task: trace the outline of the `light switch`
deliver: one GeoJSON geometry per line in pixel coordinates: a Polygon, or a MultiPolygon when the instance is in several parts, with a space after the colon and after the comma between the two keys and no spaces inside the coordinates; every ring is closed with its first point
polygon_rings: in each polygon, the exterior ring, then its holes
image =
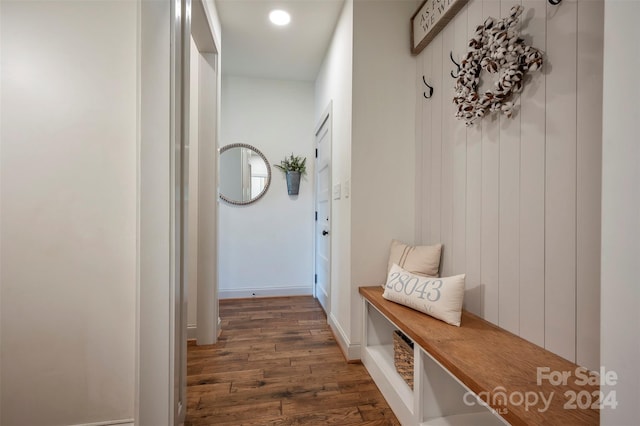
{"type": "Polygon", "coordinates": [[[344,196],[345,198],[349,198],[350,196],[350,180],[346,180],[344,184],[344,196]]]}
{"type": "Polygon", "coordinates": [[[333,190],[333,199],[335,200],[339,200],[341,197],[341,184],[337,183],[339,184],[334,185],[333,190]]]}

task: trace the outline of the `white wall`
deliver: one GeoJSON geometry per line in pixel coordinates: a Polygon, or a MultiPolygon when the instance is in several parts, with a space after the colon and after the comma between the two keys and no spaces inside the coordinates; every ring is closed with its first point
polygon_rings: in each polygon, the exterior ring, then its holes
{"type": "Polygon", "coordinates": [[[616,393],[619,404],[615,409],[605,407],[601,414],[601,425],[637,424],[640,413],[640,368],[637,363],[640,358],[640,288],[638,284],[638,261],[640,254],[640,148],[638,142],[638,124],[640,120],[640,87],[628,83],[635,78],[635,71],[640,65],[640,54],[636,42],[640,37],[640,30],[637,25],[637,17],[640,13],[640,3],[633,1],[616,1],[606,0],[605,5],[604,59],[603,148],[602,183],[602,223],[601,356],[601,363],[604,368],[616,372],[619,379],[617,383],[602,387],[605,395],[612,391],[616,393]]]}
{"type": "Polygon", "coordinates": [[[471,0],[419,55],[418,70],[434,88],[433,99],[424,99],[420,90],[416,91],[422,118],[419,128],[419,174],[418,237],[423,243],[443,242],[444,246],[442,270],[443,275],[467,273],[466,308],[492,322],[563,357],[593,369],[599,366],[599,314],[600,204],[603,1],[564,0],[558,7],[541,0],[523,1],[471,0]],[[545,52],[543,70],[529,73],[514,118],[489,116],[468,127],[454,117],[452,68],[449,52],[459,59],[467,51],[467,42],[475,28],[489,16],[504,17],[515,3],[524,5],[521,29],[525,41],[545,52]]]}
{"type": "Polygon", "coordinates": [[[416,61],[409,51],[410,35],[407,22],[417,7],[416,1],[368,1],[354,2],[353,105],[351,211],[352,215],[351,258],[351,345],[360,344],[362,329],[362,312],[358,287],[383,283],[386,278],[390,243],[393,238],[412,243],[415,235],[415,99],[416,61]]]}
{"type": "Polygon", "coordinates": [[[135,2],[18,2],[2,1],[2,96],[0,190],[1,216],[0,229],[1,310],[2,425],[30,425],[73,424],[134,419],[136,276],[136,204],[137,6],[135,2]]]}
{"type": "Polygon", "coordinates": [[[357,287],[379,283],[385,278],[389,244],[394,237],[412,242],[414,234],[414,201],[415,97],[415,59],[410,56],[407,23],[418,4],[413,1],[346,1],[330,46],[316,81],[316,122],[331,99],[333,103],[332,185],[341,185],[343,196],[332,203],[332,274],[330,323],[349,359],[358,358],[361,333],[361,303],[357,287]]]}
{"type": "MultiPolygon", "coordinates": [[[[315,83],[315,117],[314,124],[317,125],[328,105],[332,100],[332,168],[331,177],[333,185],[339,184],[343,185],[351,179],[351,140],[352,118],[352,63],[353,41],[353,0],[346,0],[340,16],[330,45],[315,83]]],[[[332,201],[331,220],[331,296],[329,321],[337,335],[344,350],[351,332],[350,314],[352,309],[351,290],[351,198],[342,198],[332,201]]]]}
{"type": "Polygon", "coordinates": [[[224,152],[221,156],[219,175],[220,180],[219,189],[220,193],[232,200],[243,201],[245,196],[246,176],[243,176],[244,172],[248,170],[246,166],[246,154],[244,154],[244,149],[236,148],[224,152]],[[243,162],[245,166],[243,168],[243,162]]]}
{"type": "Polygon", "coordinates": [[[307,158],[307,176],[302,179],[299,196],[288,196],[284,174],[272,166],[272,183],[264,197],[249,206],[234,206],[221,201],[219,207],[219,282],[220,298],[276,295],[311,294],[313,278],[313,168],[314,158],[313,83],[248,78],[236,76],[223,76],[220,147],[232,143],[246,143],[254,146],[264,154],[271,165],[278,164],[284,157],[293,153],[307,158]]]}

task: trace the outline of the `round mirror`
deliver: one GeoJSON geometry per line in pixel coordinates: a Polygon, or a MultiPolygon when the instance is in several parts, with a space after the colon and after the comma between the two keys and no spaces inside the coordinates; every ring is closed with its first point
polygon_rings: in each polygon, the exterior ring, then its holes
{"type": "Polygon", "coordinates": [[[262,197],[269,188],[271,177],[271,168],[265,156],[257,149],[250,145],[237,143],[220,147],[220,198],[228,203],[235,205],[245,205],[253,203],[262,197]]]}

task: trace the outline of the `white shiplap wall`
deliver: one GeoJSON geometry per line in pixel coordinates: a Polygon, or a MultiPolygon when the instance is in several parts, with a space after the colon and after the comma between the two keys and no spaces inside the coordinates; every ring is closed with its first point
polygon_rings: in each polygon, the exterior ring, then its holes
{"type": "Polygon", "coordinates": [[[467,273],[466,308],[500,326],[581,365],[594,369],[599,367],[599,316],[602,72],[603,0],[565,0],[558,6],[549,5],[546,0],[471,0],[437,36],[418,57],[417,118],[417,241],[425,244],[439,242],[444,244],[442,275],[467,273]],[[465,54],[470,35],[488,16],[505,17],[515,3],[525,7],[520,26],[525,41],[546,52],[544,69],[529,74],[514,118],[490,116],[468,128],[454,117],[453,92],[454,80],[449,74],[454,67],[449,58],[450,50],[457,59],[465,54]],[[432,99],[423,99],[422,75],[435,89],[432,99]]]}

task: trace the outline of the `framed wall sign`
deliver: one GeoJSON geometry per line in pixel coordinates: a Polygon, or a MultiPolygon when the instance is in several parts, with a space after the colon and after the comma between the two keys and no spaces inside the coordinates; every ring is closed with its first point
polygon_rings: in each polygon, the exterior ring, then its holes
{"type": "Polygon", "coordinates": [[[424,0],[418,9],[411,18],[411,51],[413,55],[419,54],[440,31],[469,0],[424,0]]]}

